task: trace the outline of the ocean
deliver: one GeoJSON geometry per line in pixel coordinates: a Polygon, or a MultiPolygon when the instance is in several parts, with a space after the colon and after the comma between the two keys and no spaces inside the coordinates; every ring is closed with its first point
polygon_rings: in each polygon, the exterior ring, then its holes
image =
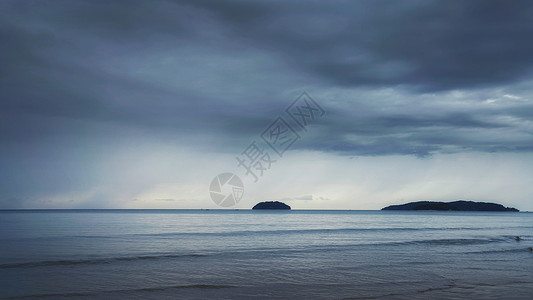
{"type": "Polygon", "coordinates": [[[533,213],[396,211],[297,211],[198,210],[33,210],[29,211],[0,211],[0,299],[297,299],[533,299],[533,294],[533,240],[533,213]]]}

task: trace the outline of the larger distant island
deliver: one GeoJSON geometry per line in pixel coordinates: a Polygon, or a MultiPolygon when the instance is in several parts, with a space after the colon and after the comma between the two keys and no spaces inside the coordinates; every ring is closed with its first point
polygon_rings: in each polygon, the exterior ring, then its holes
{"type": "Polygon", "coordinates": [[[495,203],[481,202],[468,201],[460,200],[461,201],[447,202],[440,202],[424,201],[412,202],[404,204],[396,205],[392,205],[381,209],[384,210],[426,210],[449,211],[495,211],[516,212],[520,211],[518,209],[510,207],[506,207],[500,204],[495,203]]]}

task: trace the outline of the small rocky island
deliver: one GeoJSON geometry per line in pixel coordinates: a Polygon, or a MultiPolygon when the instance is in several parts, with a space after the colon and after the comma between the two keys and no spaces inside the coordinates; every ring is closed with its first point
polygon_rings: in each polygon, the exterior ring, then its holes
{"type": "Polygon", "coordinates": [[[252,209],[255,210],[290,210],[291,208],[290,206],[284,203],[277,201],[268,201],[264,202],[261,202],[255,205],[252,209]]]}
{"type": "Polygon", "coordinates": [[[500,204],[483,202],[478,202],[459,200],[461,201],[447,202],[439,202],[425,201],[413,202],[405,204],[397,205],[392,205],[381,209],[384,210],[425,210],[448,211],[494,211],[513,212],[517,212],[520,210],[513,208],[504,206],[500,204]]]}

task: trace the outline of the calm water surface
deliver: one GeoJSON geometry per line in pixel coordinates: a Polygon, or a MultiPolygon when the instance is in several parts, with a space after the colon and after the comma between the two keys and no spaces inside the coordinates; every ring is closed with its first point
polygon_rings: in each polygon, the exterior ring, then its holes
{"type": "Polygon", "coordinates": [[[529,249],[533,244],[533,213],[330,211],[301,211],[279,212],[172,210],[69,210],[65,211],[0,211],[0,299],[199,299],[248,299],[252,297],[268,299],[494,299],[533,299],[533,254],[529,249]],[[514,236],[519,236],[523,239],[517,243],[514,236]]]}

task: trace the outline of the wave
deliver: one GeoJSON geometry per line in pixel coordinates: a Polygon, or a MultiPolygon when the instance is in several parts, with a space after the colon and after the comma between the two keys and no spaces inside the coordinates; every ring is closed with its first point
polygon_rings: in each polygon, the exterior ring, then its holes
{"type": "Polygon", "coordinates": [[[67,260],[54,260],[44,261],[30,262],[20,263],[4,264],[0,264],[0,269],[17,268],[43,267],[52,266],[80,265],[106,264],[118,261],[125,261],[148,260],[164,259],[173,258],[187,258],[202,257],[209,256],[206,254],[183,254],[179,255],[156,255],[134,256],[115,257],[111,258],[95,259],[67,260]]]}
{"type": "Polygon", "coordinates": [[[134,289],[128,289],[112,290],[93,292],[83,292],[61,293],[38,294],[30,295],[16,296],[1,298],[0,299],[14,299],[37,298],[55,298],[62,297],[66,298],[77,297],[102,296],[113,294],[125,294],[143,292],[154,292],[170,290],[177,289],[216,289],[235,288],[238,286],[228,285],[198,284],[192,284],[190,285],[181,285],[165,286],[149,287],[134,289]]]}
{"type": "MultiPolygon", "coordinates": [[[[136,237],[150,237],[159,238],[189,236],[250,236],[262,234],[263,235],[280,235],[303,234],[324,234],[370,232],[426,232],[437,231],[442,232],[465,231],[481,231],[502,229],[502,227],[411,227],[396,227],[374,228],[358,228],[348,227],[346,228],[335,228],[295,229],[265,230],[252,230],[209,232],[171,232],[149,233],[131,233],[112,235],[85,235],[63,236],[8,238],[0,238],[0,242],[5,242],[23,240],[59,240],[76,238],[77,239],[116,239],[136,237]]],[[[533,229],[533,227],[527,226],[518,226],[514,227],[506,227],[506,229],[533,229]]]]}
{"type": "Polygon", "coordinates": [[[463,228],[453,227],[430,227],[426,228],[404,227],[390,227],[388,228],[342,228],[298,229],[266,230],[255,230],[238,231],[216,232],[173,232],[163,233],[137,234],[123,235],[120,237],[131,236],[164,237],[185,236],[233,236],[237,235],[242,236],[264,234],[311,234],[323,233],[328,234],[334,233],[357,232],[402,232],[425,231],[447,231],[462,230],[460,231],[469,230],[484,230],[492,228],[461,227],[463,228]]]}
{"type": "Polygon", "coordinates": [[[405,242],[405,244],[419,244],[440,245],[471,245],[488,244],[498,242],[506,241],[508,239],[502,238],[472,238],[466,239],[442,239],[420,240],[408,242],[405,242]]]}
{"type": "MultiPolygon", "coordinates": [[[[292,249],[278,248],[235,249],[231,251],[222,251],[216,254],[221,255],[228,254],[232,255],[238,253],[242,254],[246,253],[269,252],[294,252],[309,251],[311,248],[323,250],[338,250],[343,248],[352,249],[356,247],[362,247],[369,246],[373,247],[388,246],[417,245],[434,245],[439,246],[452,245],[479,245],[505,242],[515,239],[511,236],[500,236],[502,237],[484,238],[473,238],[431,239],[404,241],[377,242],[349,244],[325,245],[319,245],[312,247],[293,247],[292,249]]],[[[0,264],[0,269],[17,268],[41,267],[54,266],[79,265],[106,264],[123,261],[155,260],[162,259],[196,258],[216,255],[213,253],[208,253],[194,254],[171,254],[151,255],[129,256],[93,259],[59,260],[53,260],[4,264],[0,264]]],[[[519,249],[482,251],[478,253],[507,252],[515,252],[532,251],[528,248],[521,248],[519,249]]]]}
{"type": "Polygon", "coordinates": [[[533,252],[530,248],[517,248],[513,249],[509,249],[491,250],[478,251],[470,252],[465,252],[468,254],[487,254],[510,253],[516,253],[533,252]]]}
{"type": "MultiPolygon", "coordinates": [[[[286,248],[265,248],[243,249],[235,249],[231,251],[219,252],[215,255],[236,255],[240,257],[245,257],[246,254],[252,254],[256,257],[258,253],[284,255],[287,254],[313,252],[317,251],[324,252],[336,252],[346,250],[354,250],[358,251],[361,248],[366,248],[370,247],[375,249],[379,248],[423,245],[438,246],[461,246],[476,245],[497,244],[511,240],[506,237],[499,237],[497,238],[482,238],[460,239],[433,239],[398,241],[367,242],[340,244],[318,245],[292,246],[290,249],[286,248]]],[[[522,249],[516,252],[520,252],[525,251],[523,247],[522,249]]],[[[529,252],[528,248],[525,249],[529,252]]]]}
{"type": "MultiPolygon", "coordinates": [[[[457,246],[482,245],[514,241],[514,236],[506,236],[483,238],[460,238],[438,239],[428,239],[397,241],[374,241],[343,244],[319,245],[294,246],[290,249],[284,248],[274,248],[270,247],[262,248],[254,248],[234,249],[230,251],[221,249],[221,251],[206,253],[176,254],[144,255],[89,259],[71,259],[53,260],[0,264],[0,269],[45,267],[56,266],[83,265],[108,264],[116,262],[169,259],[194,258],[198,258],[217,255],[218,256],[256,254],[259,252],[280,254],[285,253],[316,251],[338,251],[343,249],[350,250],[360,247],[385,247],[408,246],[424,245],[437,246],[457,246]]],[[[490,253],[517,252],[532,251],[528,248],[517,248],[508,250],[489,250],[474,252],[465,252],[468,253],[490,253]]],[[[405,230],[407,228],[397,228],[405,230]]]]}
{"type": "MultiPolygon", "coordinates": [[[[436,246],[451,245],[449,246],[458,245],[462,246],[467,245],[476,245],[498,243],[510,240],[506,238],[464,238],[462,239],[432,239],[400,241],[394,241],[374,242],[366,243],[348,244],[325,246],[327,248],[337,249],[345,247],[347,248],[360,247],[371,246],[369,247],[392,246],[420,245],[434,245],[436,246]]],[[[316,246],[319,247],[325,247],[323,246],[316,246]]]]}

